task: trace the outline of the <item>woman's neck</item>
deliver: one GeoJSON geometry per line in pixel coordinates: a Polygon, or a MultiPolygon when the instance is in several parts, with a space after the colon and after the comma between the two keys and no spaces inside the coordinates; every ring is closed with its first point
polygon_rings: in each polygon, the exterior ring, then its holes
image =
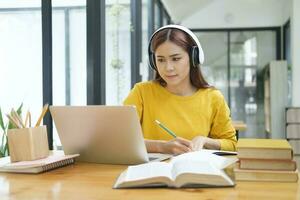
{"type": "Polygon", "coordinates": [[[178,86],[173,86],[167,85],[166,88],[168,91],[176,95],[183,96],[190,96],[194,94],[197,90],[196,86],[195,88],[191,83],[189,84],[178,86]]]}

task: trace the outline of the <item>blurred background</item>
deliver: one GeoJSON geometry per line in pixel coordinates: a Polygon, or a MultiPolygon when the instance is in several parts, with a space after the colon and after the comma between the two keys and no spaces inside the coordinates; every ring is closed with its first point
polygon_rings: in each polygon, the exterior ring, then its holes
{"type": "MultiPolygon", "coordinates": [[[[0,0],[0,106],[3,113],[8,113],[12,107],[17,108],[22,102],[24,112],[29,109],[36,120],[45,102],[55,105],[120,105],[135,83],[152,79],[153,73],[148,66],[147,46],[149,38],[156,29],[166,24],[180,24],[189,28],[198,36],[205,55],[205,62],[202,68],[206,79],[223,93],[231,110],[231,116],[234,122],[245,126],[239,132],[239,137],[270,138],[288,138],[296,148],[300,147],[300,120],[300,110],[300,81],[298,77],[300,73],[300,56],[300,2],[296,0],[169,0],[58,0],[0,0]],[[287,121],[287,115],[292,119],[287,121]]],[[[49,142],[50,148],[59,149],[61,144],[49,113],[43,121],[48,126],[49,142]]]]}

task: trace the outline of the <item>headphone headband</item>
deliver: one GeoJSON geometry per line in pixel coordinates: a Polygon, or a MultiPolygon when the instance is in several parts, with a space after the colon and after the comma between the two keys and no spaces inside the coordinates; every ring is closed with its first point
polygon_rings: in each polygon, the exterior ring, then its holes
{"type": "MultiPolygon", "coordinates": [[[[158,29],[154,32],[150,38],[148,46],[148,51],[149,59],[152,59],[152,52],[153,54],[151,47],[152,41],[155,35],[162,30],[167,29],[177,29],[182,31],[189,35],[196,44],[198,48],[198,58],[197,58],[200,64],[203,64],[204,62],[204,54],[200,43],[197,37],[192,31],[187,28],[183,26],[177,25],[167,25],[158,29]]],[[[154,69],[155,69],[154,66],[151,66],[151,62],[150,61],[150,66],[154,69]]]]}

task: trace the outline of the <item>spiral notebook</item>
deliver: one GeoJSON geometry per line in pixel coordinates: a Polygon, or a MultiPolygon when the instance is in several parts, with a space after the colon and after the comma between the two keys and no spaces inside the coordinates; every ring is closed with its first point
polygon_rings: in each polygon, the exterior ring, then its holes
{"type": "Polygon", "coordinates": [[[31,173],[33,174],[40,173],[54,169],[65,166],[71,164],[75,163],[75,157],[79,157],[79,154],[67,155],[65,155],[59,152],[55,152],[51,155],[50,155],[46,158],[37,160],[29,161],[23,161],[11,163],[10,161],[10,157],[8,157],[0,158],[0,172],[23,173],[31,173]]]}

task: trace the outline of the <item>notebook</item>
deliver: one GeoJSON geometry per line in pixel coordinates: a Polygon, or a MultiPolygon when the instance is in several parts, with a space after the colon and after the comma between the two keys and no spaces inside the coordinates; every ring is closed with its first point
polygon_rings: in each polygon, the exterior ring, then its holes
{"type": "Polygon", "coordinates": [[[71,164],[75,163],[75,157],[79,157],[79,154],[67,155],[65,155],[59,152],[57,152],[52,155],[50,155],[46,158],[37,160],[29,161],[23,161],[11,163],[10,158],[11,157],[8,157],[0,158],[0,172],[25,173],[30,173],[34,174],[43,172],[47,171],[61,167],[71,164]]]}

